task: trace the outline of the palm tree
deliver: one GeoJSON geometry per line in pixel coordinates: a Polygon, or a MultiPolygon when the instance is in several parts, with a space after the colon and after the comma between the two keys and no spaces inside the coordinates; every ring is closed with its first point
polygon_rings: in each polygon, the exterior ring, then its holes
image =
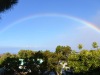
{"type": "Polygon", "coordinates": [[[78,48],[80,51],[83,47],[83,45],[81,44],[80,45],[79,43],[78,48]]]}
{"type": "Polygon", "coordinates": [[[93,48],[97,48],[98,50],[98,46],[99,47],[97,42],[93,42],[92,45],[93,48]]]}
{"type": "Polygon", "coordinates": [[[4,12],[9,9],[19,1],[17,0],[0,0],[0,12],[4,12]]]}

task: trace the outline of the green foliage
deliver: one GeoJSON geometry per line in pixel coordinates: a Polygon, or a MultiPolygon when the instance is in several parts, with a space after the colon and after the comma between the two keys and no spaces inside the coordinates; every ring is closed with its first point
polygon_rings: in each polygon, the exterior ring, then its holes
{"type": "Polygon", "coordinates": [[[39,51],[35,53],[34,58],[34,59],[38,59],[39,58],[43,59],[43,52],[41,51],[39,51]]]}
{"type": "Polygon", "coordinates": [[[83,45],[81,44],[78,45],[79,50],[81,50],[83,47],[83,45]]]}
{"type": "Polygon", "coordinates": [[[17,0],[0,0],[0,12],[4,12],[4,11],[9,9],[19,1],[17,0]]]}
{"type": "Polygon", "coordinates": [[[56,47],[56,53],[61,53],[62,51],[62,47],[64,46],[60,46],[60,45],[56,47]]]}
{"type": "Polygon", "coordinates": [[[8,53],[6,53],[2,55],[0,59],[0,64],[2,67],[6,65],[8,65],[9,68],[16,68],[17,70],[18,66],[18,59],[17,55],[8,53]]]}
{"type": "Polygon", "coordinates": [[[55,53],[57,54],[58,60],[67,60],[67,58],[71,52],[72,50],[70,46],[60,46],[60,45],[56,47],[56,49],[55,53]]]}
{"type": "Polygon", "coordinates": [[[74,72],[77,73],[85,73],[95,69],[99,67],[100,65],[100,50],[94,51],[96,50],[87,51],[89,50],[82,50],[82,51],[78,53],[74,53],[70,54],[70,56],[68,58],[68,64],[69,66],[74,68],[74,72]]]}
{"type": "MultiPolygon", "coordinates": [[[[0,64],[1,66],[9,63],[10,65],[10,67],[12,67],[16,69],[18,69],[18,63],[19,65],[18,59],[20,58],[24,59],[25,62],[28,62],[28,66],[34,71],[38,71],[38,69],[44,70],[48,70],[55,69],[57,73],[59,73],[60,74],[62,66],[62,65],[58,63],[61,61],[67,62],[69,67],[74,69],[74,73],[81,75],[82,74],[87,75],[85,74],[89,75],[87,73],[91,72],[95,72],[96,71],[99,75],[100,73],[99,71],[100,67],[100,49],[94,50],[82,50],[79,52],[74,51],[76,50],[72,50],[70,46],[58,46],[57,45],[56,50],[57,51],[53,52],[48,51],[50,50],[42,51],[43,50],[35,52],[31,50],[20,50],[17,55],[15,54],[6,53],[1,56],[0,59],[0,64]],[[40,64],[40,60],[43,60],[42,64],[41,62],[40,64]]],[[[95,43],[93,43],[93,45],[95,48],[99,46],[98,45],[95,41],[95,43]]],[[[79,44],[80,48],[79,46],[80,50],[82,48],[82,44],[79,44]]]]}
{"type": "Polygon", "coordinates": [[[20,50],[18,53],[19,58],[23,58],[24,59],[29,58],[33,58],[33,57],[35,53],[31,50],[20,50]]]}
{"type": "Polygon", "coordinates": [[[54,51],[58,54],[59,53],[63,53],[61,54],[67,55],[71,53],[71,51],[72,51],[70,46],[60,46],[60,45],[56,47],[56,51],[54,51]]]}
{"type": "Polygon", "coordinates": [[[98,46],[97,42],[93,42],[92,44],[93,48],[98,48],[98,46]]]}
{"type": "Polygon", "coordinates": [[[10,61],[11,55],[10,53],[6,53],[2,55],[0,59],[0,65],[3,65],[9,62],[10,61]]]}

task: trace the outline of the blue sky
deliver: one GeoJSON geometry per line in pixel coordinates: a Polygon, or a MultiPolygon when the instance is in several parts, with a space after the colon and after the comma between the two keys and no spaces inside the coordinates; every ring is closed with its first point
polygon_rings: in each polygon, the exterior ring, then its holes
{"type": "Polygon", "coordinates": [[[64,46],[68,45],[72,47],[72,49],[78,51],[78,47],[77,49],[78,44],[83,44],[84,49],[92,49],[92,45],[91,47],[92,42],[96,41],[100,46],[100,33],[93,29],[88,27],[88,26],[83,24],[80,22],[70,18],[71,17],[63,17],[63,15],[67,16],[71,16],[74,18],[81,19],[91,23],[100,28],[100,21],[99,23],[100,17],[100,0],[61,0],[63,1],[59,0],[19,0],[18,4],[14,6],[11,10],[9,10],[4,13],[0,14],[0,15],[2,18],[0,21],[0,53],[10,52],[12,53],[16,53],[21,49],[43,50],[45,50],[47,49],[51,51],[55,51],[56,46],[59,45],[64,45],[64,46]],[[23,20],[23,18],[27,18],[28,17],[31,16],[29,19],[23,20]],[[59,14],[58,16],[52,15],[54,14],[59,14]],[[47,16],[43,16],[46,14],[48,14],[47,16]],[[39,16],[40,15],[42,16],[39,16]],[[19,21],[21,22],[18,22],[19,21]]]}

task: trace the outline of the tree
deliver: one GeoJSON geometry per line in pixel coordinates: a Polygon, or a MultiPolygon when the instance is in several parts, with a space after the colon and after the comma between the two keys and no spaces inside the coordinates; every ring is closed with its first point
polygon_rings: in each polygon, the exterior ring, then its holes
{"type": "Polygon", "coordinates": [[[17,55],[8,53],[6,53],[2,55],[0,59],[0,65],[3,66],[9,64],[10,69],[11,68],[14,68],[14,70],[17,66],[18,68],[18,60],[17,55]]]}
{"type": "Polygon", "coordinates": [[[78,45],[79,50],[81,50],[83,47],[83,45],[81,44],[78,45]]]}
{"type": "Polygon", "coordinates": [[[97,48],[98,50],[98,46],[97,42],[93,42],[92,44],[93,48],[97,48]]]}
{"type": "Polygon", "coordinates": [[[71,53],[68,58],[68,64],[71,68],[72,66],[74,70],[74,73],[78,73],[78,75],[91,75],[94,71],[95,74],[92,75],[94,75],[99,75],[100,73],[99,71],[100,67],[99,68],[100,64],[100,57],[99,59],[100,55],[100,50],[89,50],[91,51],[85,50],[83,50],[78,53],[71,53]],[[86,74],[90,72],[91,74],[86,74]],[[96,72],[97,70],[98,74],[96,72]],[[82,74],[83,73],[85,74],[82,74]]]}
{"type": "Polygon", "coordinates": [[[60,46],[60,45],[56,47],[56,51],[54,51],[58,54],[61,53],[66,56],[67,55],[69,55],[70,54],[72,50],[70,46],[60,46]]]}
{"type": "Polygon", "coordinates": [[[0,0],[0,12],[4,12],[9,9],[19,1],[17,0],[0,0]]]}
{"type": "Polygon", "coordinates": [[[19,58],[26,59],[33,58],[33,57],[35,53],[31,50],[20,50],[18,53],[19,58]]]}
{"type": "Polygon", "coordinates": [[[62,49],[62,53],[63,55],[68,57],[72,50],[70,46],[63,46],[62,49]]]}
{"type": "Polygon", "coordinates": [[[10,60],[9,60],[11,56],[11,54],[10,53],[6,53],[2,55],[0,59],[0,65],[2,66],[3,64],[3,67],[5,63],[6,64],[10,62],[10,60]]]}
{"type": "Polygon", "coordinates": [[[62,52],[62,45],[61,47],[60,45],[56,47],[56,51],[55,51],[57,54],[62,52]]]}

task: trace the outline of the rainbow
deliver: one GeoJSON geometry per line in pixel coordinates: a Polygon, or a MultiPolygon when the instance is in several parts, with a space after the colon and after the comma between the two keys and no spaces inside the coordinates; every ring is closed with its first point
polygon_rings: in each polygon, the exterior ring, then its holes
{"type": "Polygon", "coordinates": [[[2,33],[6,31],[15,25],[21,22],[23,22],[30,19],[36,19],[34,18],[45,17],[43,16],[48,17],[52,17],[50,16],[55,17],[59,17],[66,18],[76,21],[89,27],[90,28],[91,28],[97,32],[100,33],[100,28],[99,28],[95,25],[82,19],[75,17],[63,14],[59,14],[52,13],[48,14],[43,14],[31,15],[24,18],[22,18],[10,24],[2,30],[1,29],[0,33],[2,33]]]}

